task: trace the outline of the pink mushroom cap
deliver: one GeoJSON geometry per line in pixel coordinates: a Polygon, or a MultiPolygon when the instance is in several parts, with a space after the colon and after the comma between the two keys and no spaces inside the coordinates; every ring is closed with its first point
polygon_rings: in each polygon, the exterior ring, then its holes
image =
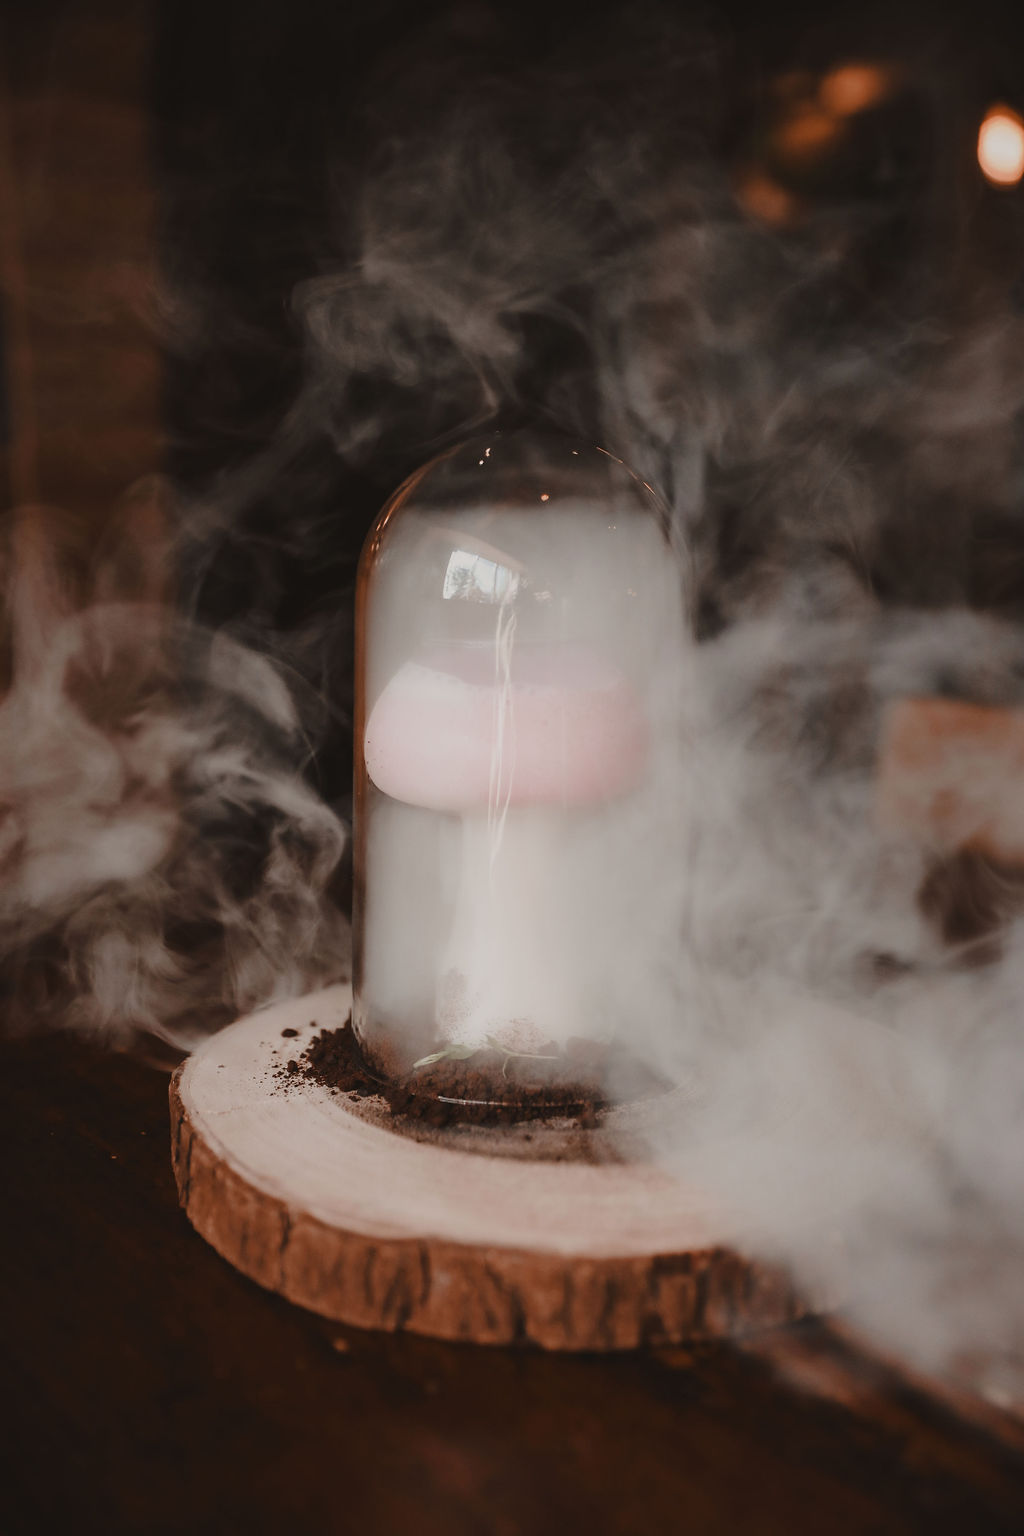
{"type": "Polygon", "coordinates": [[[387,683],[370,712],[364,739],[365,764],[371,780],[384,793],[403,802],[435,810],[461,812],[494,806],[589,805],[623,794],[636,785],[645,769],[648,747],[648,724],[634,690],[618,670],[581,646],[514,646],[505,672],[490,645],[439,646],[404,664],[387,683]]]}

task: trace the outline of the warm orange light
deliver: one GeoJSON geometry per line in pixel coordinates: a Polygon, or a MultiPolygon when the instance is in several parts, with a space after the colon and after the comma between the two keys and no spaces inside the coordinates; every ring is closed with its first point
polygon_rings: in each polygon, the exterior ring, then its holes
{"type": "Polygon", "coordinates": [[[983,173],[990,182],[1003,186],[1015,185],[1024,175],[1024,126],[1018,116],[1006,108],[992,108],[986,116],[979,131],[977,152],[979,164],[983,173]]]}
{"type": "Polygon", "coordinates": [[[852,116],[875,105],[890,92],[890,76],[888,71],[876,65],[864,63],[851,63],[836,67],[823,76],[819,90],[819,102],[826,111],[840,117],[852,116]]]}
{"type": "Polygon", "coordinates": [[[754,169],[742,177],[736,189],[738,199],[749,215],[768,225],[784,226],[794,221],[799,211],[799,205],[797,199],[772,178],[754,169]]]}
{"type": "Polygon", "coordinates": [[[774,137],[779,152],[787,159],[793,161],[807,161],[815,158],[834,141],[840,126],[836,119],[830,114],[811,108],[803,108],[786,117],[776,129],[774,137]]]}

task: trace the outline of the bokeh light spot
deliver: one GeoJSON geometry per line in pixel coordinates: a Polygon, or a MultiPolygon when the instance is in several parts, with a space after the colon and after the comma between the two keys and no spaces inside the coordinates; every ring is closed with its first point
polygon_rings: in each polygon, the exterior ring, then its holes
{"type": "Polygon", "coordinates": [[[1005,108],[992,108],[986,116],[979,131],[977,152],[979,164],[983,173],[990,182],[1003,186],[1015,185],[1024,175],[1024,126],[1016,114],[1005,108]]]}
{"type": "Polygon", "coordinates": [[[835,68],[823,76],[819,92],[819,101],[825,110],[839,117],[851,116],[875,106],[889,94],[891,83],[889,71],[877,65],[865,63],[849,63],[835,68]]]}

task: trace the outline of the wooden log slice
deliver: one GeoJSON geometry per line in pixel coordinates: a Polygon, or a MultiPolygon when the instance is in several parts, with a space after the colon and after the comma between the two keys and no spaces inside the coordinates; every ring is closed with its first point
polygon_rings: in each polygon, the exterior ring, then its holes
{"type": "Polygon", "coordinates": [[[255,1281],[301,1305],[347,1324],[491,1344],[533,1343],[549,1349],[608,1350],[741,1333],[791,1320],[803,1310],[784,1276],[731,1253],[721,1242],[721,1225],[699,1192],[640,1162],[526,1160],[405,1137],[353,1102],[285,1069],[320,1028],[338,1028],[350,1012],[350,990],[337,986],[308,998],[276,1005],[213,1036],[178,1069],[170,1088],[173,1160],[181,1203],[194,1227],[222,1256],[255,1281]]]}

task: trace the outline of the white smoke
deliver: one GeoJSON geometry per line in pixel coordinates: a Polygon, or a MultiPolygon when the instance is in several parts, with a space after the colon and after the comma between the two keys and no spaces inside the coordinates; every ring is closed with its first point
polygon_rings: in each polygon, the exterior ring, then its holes
{"type": "MultiPolygon", "coordinates": [[[[811,1287],[829,1286],[874,1335],[938,1370],[984,1355],[976,1380],[990,1387],[1024,1345],[1024,1311],[1015,1282],[1024,1214],[1017,1179],[1024,1059],[1017,1035],[1023,950],[1012,881],[886,824],[876,803],[883,716],[895,700],[946,696],[1011,709],[1022,701],[1019,425],[1024,404],[1021,328],[971,241],[948,167],[934,162],[892,200],[810,201],[790,227],[768,226],[745,213],[725,166],[706,150],[716,130],[714,55],[646,11],[635,29],[573,42],[573,50],[474,92],[470,71],[405,133],[392,91],[386,149],[355,212],[361,256],[344,274],[314,281],[297,296],[308,324],[313,397],[342,454],[359,461],[373,442],[439,443],[509,406],[596,436],[649,480],[668,503],[698,644],[685,700],[677,813],[689,826],[687,855],[671,879],[645,887],[648,977],[635,954],[624,960],[636,989],[628,1040],[655,1065],[702,1084],[703,1108],[658,1136],[653,1151],[669,1166],[718,1190],[738,1242],[788,1263],[811,1287]],[[968,910],[965,936],[935,917],[944,879],[968,910]],[[957,299],[949,277],[968,249],[975,274],[968,302],[957,299]],[[686,909],[666,967],[663,913],[686,909]],[[996,885],[980,900],[971,878],[996,885]]],[[[942,82],[911,80],[909,102],[917,111],[942,82]]]]}
{"type": "Polygon", "coordinates": [[[295,705],[270,661],[180,618],[164,596],[169,504],[158,484],[139,491],[109,555],[73,562],[67,520],[48,508],[28,507],[8,516],[4,530],[11,684],[0,706],[0,801],[3,805],[0,927],[8,1027],[76,1026],[121,1042],[142,1031],[181,1046],[249,1008],[345,971],[347,928],[327,893],[347,839],[343,825],[301,779],[305,750],[295,705]]]}
{"type": "MultiPolygon", "coordinates": [[[[955,886],[963,870],[875,815],[880,727],[886,706],[905,697],[950,697],[1014,709],[1024,690],[1020,427],[1024,396],[1020,318],[970,235],[949,166],[916,167],[894,196],[790,198],[801,217],[770,226],[746,212],[732,168],[715,152],[724,86],[709,42],[654,8],[636,7],[543,55],[506,57],[501,27],[463,11],[368,83],[359,124],[377,151],[337,215],[355,252],[299,285],[293,301],[306,338],[306,382],[277,444],[199,523],[209,548],[244,527],[244,500],[261,474],[286,462],[296,441],[327,434],[344,465],[396,479],[435,449],[485,423],[532,415],[605,443],[652,483],[668,506],[696,641],[684,712],[678,794],[689,850],[665,887],[642,888],[651,954],[624,958],[634,993],[629,1042],[651,1062],[701,1085],[701,1105],[657,1140],[664,1164],[719,1191],[738,1242],[786,1262],[811,1285],[831,1284],[863,1327],[937,1370],[983,1354],[982,1386],[997,1386],[1024,1343],[1018,1260],[1024,1229],[1020,1182],[1024,1055],[1018,1035],[1024,943],[1012,879],[1002,871],[956,944],[922,896],[939,865],[955,886]],[[665,934],[664,914],[682,905],[684,931],[665,934]]],[[[19,516],[6,599],[14,636],[1,751],[4,984],[24,1017],[77,1015],[90,1026],[186,1039],[202,1021],[311,984],[345,965],[345,932],[332,895],[345,829],[302,778],[304,705],[283,682],[272,634],[252,651],[177,618],[138,541],[133,579],[68,585],[44,513],[19,516]]],[[[943,85],[911,76],[907,109],[922,113],[943,85]]]]}
{"type": "MultiPolygon", "coordinates": [[[[1023,1213],[1019,1183],[1024,1067],[1019,1031],[1024,964],[1024,934],[1012,882],[995,903],[997,944],[977,962],[969,945],[950,949],[918,898],[934,854],[876,816],[875,763],[828,767],[758,708],[757,684],[778,673],[780,653],[822,691],[857,637],[846,624],[833,633],[759,621],[706,646],[696,664],[701,711],[686,772],[694,810],[690,856],[680,874],[688,899],[673,1026],[638,1032],[649,1061],[697,1090],[678,1121],[652,1130],[651,1152],[676,1173],[717,1194],[737,1245],[788,1265],[813,1295],[830,1295],[885,1347],[934,1370],[970,1367],[969,1382],[998,1394],[1021,1392],[1024,1328],[1018,1285],[1023,1213]]],[[[900,615],[894,637],[879,626],[877,667],[867,646],[861,656],[877,707],[889,689],[914,693],[921,675],[914,661],[970,669],[971,645],[981,673],[997,671],[999,650],[1019,655],[1013,631],[957,614],[938,624],[900,615]]],[[[664,1012],[660,998],[637,1011],[642,1020],[664,1012]]]]}

